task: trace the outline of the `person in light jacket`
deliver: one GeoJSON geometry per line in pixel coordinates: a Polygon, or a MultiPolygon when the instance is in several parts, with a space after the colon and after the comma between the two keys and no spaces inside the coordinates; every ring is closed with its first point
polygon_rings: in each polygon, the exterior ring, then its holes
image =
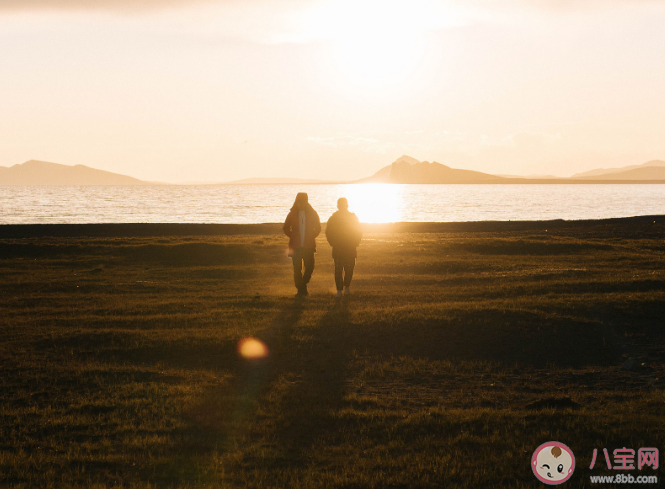
{"type": "Polygon", "coordinates": [[[283,227],[284,232],[289,238],[289,256],[292,257],[294,273],[294,282],[297,289],[297,296],[304,296],[308,295],[307,285],[313,272],[315,263],[314,254],[316,250],[316,237],[320,234],[321,228],[320,220],[317,213],[308,202],[308,193],[298,193],[293,206],[288,214],[283,227]]]}
{"type": "Polygon", "coordinates": [[[343,287],[344,289],[344,295],[350,295],[350,286],[357,256],[357,247],[360,243],[362,238],[362,230],[358,219],[356,215],[348,211],[348,202],[346,198],[340,198],[337,203],[338,209],[329,219],[326,228],[326,237],[329,243],[332,247],[332,253],[335,265],[334,268],[334,273],[337,291],[337,297],[341,297],[343,287]]]}

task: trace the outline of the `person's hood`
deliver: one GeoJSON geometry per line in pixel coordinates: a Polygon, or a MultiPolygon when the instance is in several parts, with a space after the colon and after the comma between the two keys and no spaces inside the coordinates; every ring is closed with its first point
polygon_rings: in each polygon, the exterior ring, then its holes
{"type": "MultiPolygon", "coordinates": [[[[304,209],[307,212],[314,211],[313,207],[308,203],[306,203],[304,209]]],[[[295,202],[290,210],[294,212],[299,210],[296,206],[295,202]]]]}

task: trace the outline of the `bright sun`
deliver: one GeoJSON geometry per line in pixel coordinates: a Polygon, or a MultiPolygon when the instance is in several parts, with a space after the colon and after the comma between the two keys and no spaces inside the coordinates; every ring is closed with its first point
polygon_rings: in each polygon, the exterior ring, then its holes
{"type": "Polygon", "coordinates": [[[415,36],[409,38],[397,37],[376,30],[345,38],[337,39],[332,42],[331,49],[331,57],[340,75],[353,85],[366,88],[385,88],[399,85],[408,79],[418,67],[424,54],[423,39],[415,36]]]}
{"type": "Polygon", "coordinates": [[[329,41],[331,60],[336,71],[352,85],[365,88],[388,88],[400,85],[410,78],[424,60],[427,50],[426,31],[457,24],[458,16],[440,0],[336,0],[319,2],[315,8],[310,10],[303,20],[310,37],[329,41]]]}

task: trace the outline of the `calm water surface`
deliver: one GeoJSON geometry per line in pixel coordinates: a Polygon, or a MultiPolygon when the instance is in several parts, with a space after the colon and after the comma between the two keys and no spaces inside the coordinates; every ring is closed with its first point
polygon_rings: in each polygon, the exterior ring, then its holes
{"type": "Polygon", "coordinates": [[[121,223],[134,222],[167,223],[262,223],[283,221],[297,192],[308,192],[311,203],[325,222],[336,209],[336,200],[343,196],[348,198],[351,208],[363,222],[397,222],[511,220],[584,219],[665,214],[665,185],[396,185],[384,184],[320,185],[203,185],[181,186],[0,186],[0,224],[21,223],[121,223]]]}

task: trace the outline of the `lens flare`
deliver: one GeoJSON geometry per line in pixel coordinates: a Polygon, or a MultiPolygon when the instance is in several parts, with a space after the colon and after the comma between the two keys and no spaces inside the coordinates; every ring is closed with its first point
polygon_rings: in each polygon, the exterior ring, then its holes
{"type": "Polygon", "coordinates": [[[267,357],[269,354],[267,346],[264,343],[257,339],[251,337],[242,339],[238,344],[238,351],[240,355],[244,358],[249,359],[258,359],[267,357]]]}

